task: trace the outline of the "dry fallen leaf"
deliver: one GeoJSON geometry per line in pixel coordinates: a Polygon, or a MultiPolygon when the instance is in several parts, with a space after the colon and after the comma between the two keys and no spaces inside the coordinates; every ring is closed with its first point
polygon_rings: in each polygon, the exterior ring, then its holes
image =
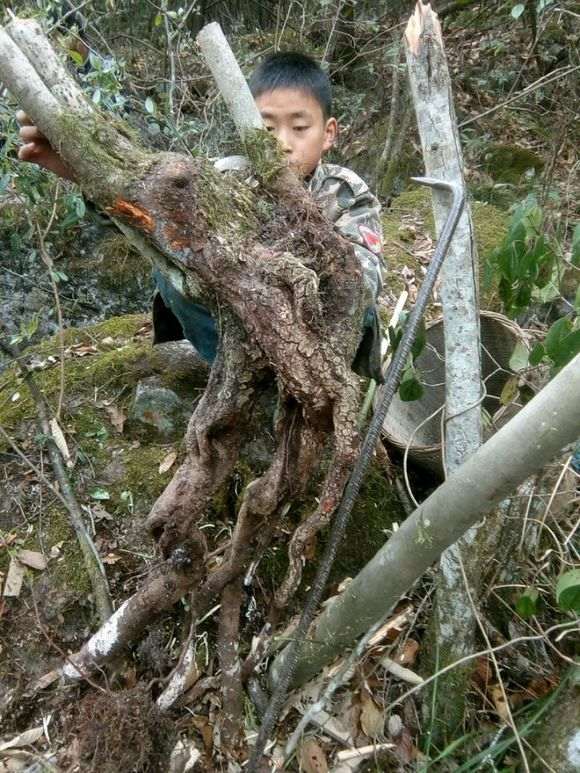
{"type": "Polygon", "coordinates": [[[2,595],[5,597],[17,598],[20,594],[25,571],[25,566],[12,556],[9,566],[7,575],[5,581],[2,595]]]}
{"type": "Polygon", "coordinates": [[[327,773],[328,767],[326,757],[324,752],[315,740],[311,739],[307,739],[301,746],[299,760],[300,770],[306,773],[327,773]]]}
{"type": "Polygon", "coordinates": [[[102,562],[109,565],[113,565],[120,561],[122,557],[112,552],[102,558],[102,562]]]}
{"type": "Polygon", "coordinates": [[[127,418],[126,414],[122,411],[115,405],[104,406],[106,411],[113,426],[120,435],[123,431],[124,425],[127,418]]]}
{"type": "Polygon", "coordinates": [[[55,418],[52,418],[49,423],[50,428],[53,439],[61,454],[68,468],[73,468],[74,463],[71,457],[65,437],[60,426],[55,418]]]}
{"type": "Polygon", "coordinates": [[[365,690],[361,695],[361,707],[360,722],[361,728],[365,735],[373,740],[383,737],[384,723],[384,716],[383,711],[379,709],[370,695],[365,690]]]}
{"type": "Polygon", "coordinates": [[[39,726],[23,732],[9,741],[0,744],[0,753],[8,749],[18,748],[28,746],[35,743],[44,733],[44,726],[39,726]]]}
{"type": "Polygon", "coordinates": [[[159,465],[159,469],[158,470],[159,474],[163,474],[171,468],[175,462],[177,458],[177,452],[173,450],[166,455],[162,460],[159,465]]]}
{"type": "Polygon", "coordinates": [[[47,565],[46,559],[42,553],[34,551],[23,549],[18,552],[17,557],[19,561],[27,566],[40,571],[46,569],[47,565]]]}
{"type": "Polygon", "coordinates": [[[93,345],[82,344],[73,345],[69,350],[65,350],[66,353],[70,353],[78,357],[88,356],[89,355],[98,353],[97,347],[93,345]]]}
{"type": "Polygon", "coordinates": [[[367,645],[370,649],[386,639],[390,642],[394,641],[400,633],[405,625],[410,621],[413,613],[413,608],[409,605],[392,617],[372,636],[367,645]]]}
{"type": "Polygon", "coordinates": [[[489,689],[489,693],[495,707],[497,713],[501,720],[509,724],[510,718],[509,708],[506,704],[502,690],[500,685],[492,685],[489,689]]]}
{"type": "Polygon", "coordinates": [[[419,649],[419,644],[416,640],[409,638],[405,643],[402,651],[397,658],[397,662],[404,666],[411,666],[415,662],[419,649]]]}

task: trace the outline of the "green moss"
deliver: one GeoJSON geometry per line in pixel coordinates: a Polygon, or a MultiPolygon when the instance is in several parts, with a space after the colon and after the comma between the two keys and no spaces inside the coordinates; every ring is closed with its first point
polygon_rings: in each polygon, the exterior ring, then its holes
{"type": "Polygon", "coordinates": [[[253,169],[259,178],[267,185],[279,175],[286,167],[286,163],[280,146],[273,134],[263,129],[256,129],[247,133],[244,140],[244,149],[246,154],[251,161],[253,169]]]}
{"type": "Polygon", "coordinates": [[[515,145],[498,144],[490,146],[486,151],[483,160],[485,170],[497,181],[513,184],[517,184],[524,173],[531,169],[536,173],[542,170],[544,163],[538,155],[529,149],[515,145]]]}
{"type": "MultiPolygon", "coordinates": [[[[54,504],[47,507],[43,515],[42,528],[42,539],[45,553],[49,554],[54,545],[59,547],[59,555],[48,563],[48,570],[52,586],[74,592],[77,596],[85,596],[91,593],[91,584],[85,565],[82,553],[74,530],[70,524],[67,511],[59,505],[54,504]]],[[[40,530],[35,530],[25,547],[34,550],[42,550],[38,535],[40,530]]]]}
{"type": "MultiPolygon", "coordinates": [[[[73,423],[87,421],[92,425],[96,424],[95,411],[92,407],[95,391],[99,393],[99,400],[117,394],[121,388],[134,386],[147,368],[147,357],[151,343],[142,339],[134,340],[134,336],[147,319],[144,315],[128,315],[111,319],[83,329],[69,329],[64,332],[65,348],[81,345],[91,345],[102,351],[82,357],[67,355],[65,362],[65,397],[63,417],[66,425],[73,418],[73,423]]],[[[37,412],[26,385],[22,380],[16,367],[6,369],[0,378],[0,424],[9,432],[15,432],[20,426],[35,421],[37,412]]],[[[60,366],[57,362],[50,366],[34,372],[34,379],[50,404],[54,403],[60,391],[60,366]]],[[[59,350],[58,338],[54,337],[26,351],[37,361],[43,361],[52,356],[58,358],[59,350]]],[[[4,450],[7,446],[5,441],[0,438],[0,450],[4,450]]]]}
{"type": "MultiPolygon", "coordinates": [[[[178,466],[178,461],[166,473],[159,473],[159,464],[172,449],[166,445],[162,446],[151,445],[127,446],[117,444],[117,451],[122,448],[122,452],[116,457],[122,466],[123,476],[119,482],[105,486],[111,497],[111,505],[117,512],[126,513],[130,508],[130,500],[122,498],[123,492],[131,492],[134,508],[140,512],[148,512],[153,504],[163,491],[171,479],[178,466]]],[[[111,448],[109,448],[109,459],[111,454],[111,448]]]]}
{"type": "MultiPolygon", "coordinates": [[[[390,272],[387,285],[395,297],[406,288],[400,275],[403,267],[407,266],[412,269],[420,276],[421,263],[413,253],[413,238],[407,242],[407,232],[410,227],[415,228],[419,236],[425,233],[435,239],[434,221],[431,206],[431,192],[424,188],[417,188],[405,192],[395,199],[391,207],[383,216],[383,225],[385,249],[385,261],[390,272]]],[[[508,215],[493,205],[475,201],[471,205],[480,269],[479,276],[480,286],[481,308],[499,310],[499,302],[496,289],[487,269],[487,257],[493,248],[501,243],[507,231],[508,215]]]]}
{"type": "Polygon", "coordinates": [[[155,161],[155,155],[141,147],[138,136],[127,126],[118,120],[113,122],[108,118],[93,112],[81,120],[77,113],[62,113],[55,125],[55,135],[61,138],[61,146],[66,149],[66,158],[76,170],[83,181],[83,191],[93,200],[99,202],[109,202],[122,191],[130,187],[132,181],[141,179],[155,161]],[[128,138],[129,142],[120,143],[119,134],[128,138]]]}
{"type": "MultiPolygon", "coordinates": [[[[386,531],[392,528],[393,522],[401,522],[405,516],[398,499],[379,467],[373,464],[367,474],[350,518],[345,535],[339,548],[329,579],[330,584],[336,584],[348,577],[353,577],[365,566],[387,539],[386,531]]],[[[260,571],[267,584],[274,588],[278,588],[285,575],[288,567],[286,545],[278,545],[268,551],[260,566],[260,571]]],[[[319,536],[316,552],[316,558],[306,564],[302,583],[296,597],[298,601],[303,599],[316,573],[318,561],[324,550],[328,534],[328,528],[319,536]]],[[[316,503],[310,496],[306,501],[298,505],[289,515],[292,522],[288,527],[288,531],[296,527],[296,520],[308,517],[314,510],[316,503]]]]}
{"type": "MultiPolygon", "coordinates": [[[[82,328],[69,328],[64,330],[64,342],[65,348],[78,345],[94,345],[98,347],[102,345],[103,340],[112,338],[117,343],[130,341],[149,320],[149,316],[144,314],[129,314],[116,317],[82,328]]],[[[40,356],[57,355],[60,347],[59,336],[54,336],[26,350],[28,354],[34,353],[40,356]]],[[[111,348],[106,344],[104,348],[111,348]]]]}

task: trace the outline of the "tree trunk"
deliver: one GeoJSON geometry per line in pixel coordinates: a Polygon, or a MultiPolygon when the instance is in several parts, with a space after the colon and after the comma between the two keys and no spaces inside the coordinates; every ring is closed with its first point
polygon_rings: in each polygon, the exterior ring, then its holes
{"type": "MultiPolygon", "coordinates": [[[[441,292],[445,334],[445,363],[446,411],[444,456],[446,473],[451,475],[481,444],[481,368],[477,282],[477,258],[470,209],[467,205],[457,228],[441,272],[441,292]]],[[[438,18],[429,5],[418,4],[406,28],[405,44],[409,76],[427,175],[444,179],[465,188],[462,153],[451,93],[451,85],[438,18]]],[[[431,637],[434,659],[440,669],[473,652],[476,627],[475,612],[464,584],[464,572],[470,587],[472,597],[477,604],[481,579],[482,544],[490,542],[491,518],[485,526],[471,529],[442,555],[436,585],[436,598],[431,637]]],[[[437,742],[453,735],[463,720],[465,709],[465,698],[473,667],[471,662],[447,673],[432,687],[437,699],[424,704],[434,708],[430,723],[437,742]]],[[[443,192],[432,189],[433,209],[437,234],[441,232],[449,205],[443,192]]]]}
{"type": "MultiPolygon", "coordinates": [[[[323,666],[339,655],[397,602],[450,544],[454,543],[473,524],[500,502],[524,480],[542,468],[565,446],[576,441],[580,433],[580,415],[577,408],[577,395],[580,389],[580,355],[578,355],[516,416],[474,454],[435,491],[402,525],[347,587],[345,591],[328,605],[312,627],[300,656],[293,686],[301,684],[318,673],[323,666]]],[[[271,681],[275,683],[284,659],[283,649],[274,661],[270,670],[271,681]]]]}

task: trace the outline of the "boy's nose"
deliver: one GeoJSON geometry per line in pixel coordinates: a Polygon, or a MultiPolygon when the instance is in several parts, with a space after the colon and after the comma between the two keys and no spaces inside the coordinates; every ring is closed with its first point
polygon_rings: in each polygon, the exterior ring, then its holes
{"type": "Polygon", "coordinates": [[[281,146],[284,153],[288,154],[292,152],[292,147],[291,147],[287,133],[283,131],[279,131],[277,134],[277,138],[281,146]]]}

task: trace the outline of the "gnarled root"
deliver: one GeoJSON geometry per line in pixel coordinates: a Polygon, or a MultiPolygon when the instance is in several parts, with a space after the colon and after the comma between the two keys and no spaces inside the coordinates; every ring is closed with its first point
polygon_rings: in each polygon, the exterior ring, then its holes
{"type": "Polygon", "coordinates": [[[219,630],[218,653],[221,671],[223,711],[223,717],[221,729],[222,744],[229,754],[234,754],[240,750],[243,742],[242,736],[243,724],[243,695],[241,671],[241,664],[239,656],[239,630],[240,614],[243,595],[241,578],[238,578],[225,587],[221,599],[221,609],[219,630]]]}
{"type": "Polygon", "coordinates": [[[187,457],[153,507],[147,521],[147,528],[159,542],[160,548],[165,556],[187,539],[191,530],[203,517],[211,500],[231,473],[238,458],[240,443],[247,425],[250,408],[255,399],[257,385],[264,371],[257,354],[251,354],[241,330],[230,326],[222,341],[205,391],[190,420],[186,437],[187,457]]]}
{"type": "Polygon", "coordinates": [[[341,500],[342,494],[358,452],[360,443],[356,423],[357,389],[354,375],[341,397],[337,402],[333,413],[334,431],[334,452],[329,471],[323,484],[319,506],[306,520],[297,527],[291,539],[288,550],[289,560],[289,568],[287,574],[275,596],[274,602],[276,607],[280,609],[284,608],[300,583],[302,575],[303,557],[306,544],[323,528],[329,523],[341,500]]]}

